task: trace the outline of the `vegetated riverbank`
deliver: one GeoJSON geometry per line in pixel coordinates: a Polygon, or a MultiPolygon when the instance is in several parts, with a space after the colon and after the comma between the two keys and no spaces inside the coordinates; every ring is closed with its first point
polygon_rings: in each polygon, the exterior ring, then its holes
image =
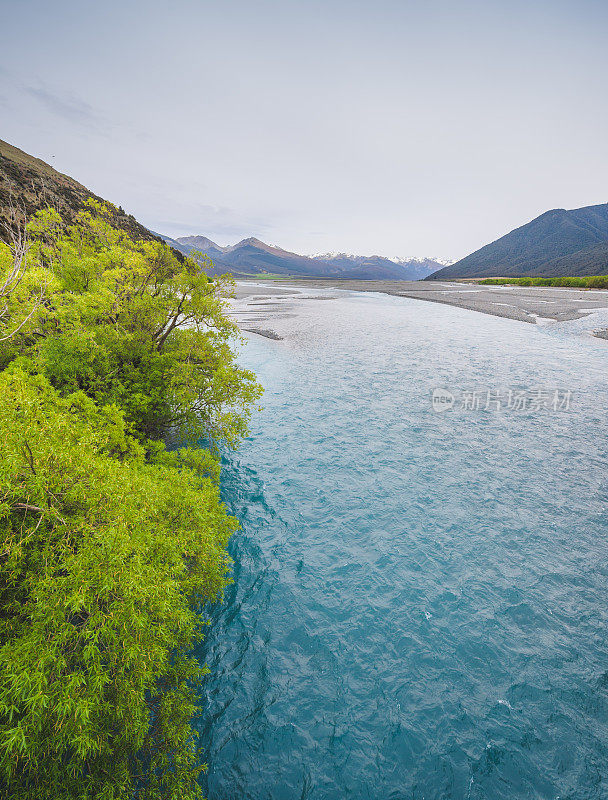
{"type": "Polygon", "coordinates": [[[101,204],[91,201],[67,229],[54,211],[38,213],[26,230],[15,230],[12,248],[0,243],[0,758],[0,795],[7,800],[80,800],[107,796],[117,800],[194,800],[202,795],[198,781],[203,767],[191,722],[198,709],[196,688],[206,671],[188,653],[203,635],[202,607],[225,589],[230,563],[225,547],[237,524],[219,500],[219,461],[213,452],[197,447],[168,452],[161,440],[168,431],[185,444],[202,438],[234,447],[245,434],[251,410],[262,392],[253,374],[236,363],[234,347],[239,332],[225,314],[228,279],[209,280],[194,261],[177,257],[164,243],[135,241],[111,226],[112,217],[101,204]]]}
{"type": "Polygon", "coordinates": [[[546,278],[536,277],[506,278],[488,278],[475,281],[480,285],[515,285],[519,286],[560,287],[585,288],[596,289],[608,289],[608,276],[604,275],[597,276],[577,277],[550,277],[546,278]]]}

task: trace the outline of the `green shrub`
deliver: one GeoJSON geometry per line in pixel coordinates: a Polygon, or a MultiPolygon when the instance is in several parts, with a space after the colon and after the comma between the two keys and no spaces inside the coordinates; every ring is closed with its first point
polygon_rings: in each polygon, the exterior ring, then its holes
{"type": "Polygon", "coordinates": [[[164,244],[135,242],[110,227],[103,207],[93,203],[66,232],[54,211],[40,213],[30,227],[31,244],[22,271],[14,272],[15,259],[5,245],[0,246],[0,621],[0,795],[8,800],[192,800],[201,796],[197,779],[203,765],[190,722],[196,711],[196,684],[205,672],[187,653],[203,632],[202,607],[225,588],[229,564],[225,543],[237,526],[219,500],[217,457],[203,449],[167,452],[161,439],[170,429],[185,441],[205,436],[233,447],[246,431],[251,408],[262,392],[253,375],[237,366],[233,347],[239,333],[225,314],[228,278],[209,280],[193,260],[179,260],[164,244]]]}
{"type": "Polygon", "coordinates": [[[197,797],[195,747],[189,722],[195,707],[191,682],[202,672],[185,654],[201,630],[200,607],[225,587],[228,561],[224,546],[237,523],[225,514],[214,483],[175,455],[162,465],[146,463],[143,448],[126,435],[121,413],[114,407],[99,409],[81,393],[61,399],[42,376],[32,377],[15,368],[0,374],[0,438],[3,456],[0,462],[0,503],[2,614],[0,625],[0,706],[1,778],[6,798],[121,797],[197,797]]]}
{"type": "Polygon", "coordinates": [[[0,345],[0,367],[19,357],[46,376],[61,393],[82,390],[100,405],[114,403],[122,409],[130,432],[139,438],[160,437],[172,430],[191,441],[206,435],[235,445],[246,430],[251,407],[261,393],[252,373],[237,367],[233,347],[239,336],[236,326],[225,314],[231,279],[225,276],[210,281],[194,259],[179,260],[167,245],[157,242],[135,242],[111,227],[102,205],[90,200],[76,223],[65,230],[54,211],[39,213],[31,225],[30,282],[24,280],[12,299],[9,311],[15,329],[29,307],[23,300],[32,294],[31,282],[46,284],[46,301],[18,333],[0,345]]]}
{"type": "Polygon", "coordinates": [[[560,287],[608,289],[608,276],[584,276],[580,277],[558,277],[550,278],[534,277],[512,278],[491,278],[480,280],[478,283],[482,285],[508,285],[531,286],[560,287]]]}

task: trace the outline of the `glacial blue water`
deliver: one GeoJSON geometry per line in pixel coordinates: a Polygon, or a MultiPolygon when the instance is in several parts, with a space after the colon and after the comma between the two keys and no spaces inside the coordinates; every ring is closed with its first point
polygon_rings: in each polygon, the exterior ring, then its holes
{"type": "Polygon", "coordinates": [[[209,634],[197,654],[212,669],[205,685],[199,729],[209,771],[205,782],[209,800],[519,800],[591,800],[608,797],[608,459],[606,448],[608,342],[576,335],[577,324],[538,327],[436,304],[362,293],[333,300],[302,300],[302,316],[284,323],[287,336],[281,343],[252,335],[241,359],[265,384],[264,410],[253,419],[251,438],[223,465],[224,500],[243,525],[231,544],[234,582],[211,612],[209,634]],[[571,410],[519,410],[486,405],[486,391],[533,391],[572,390],[571,410]],[[456,395],[452,410],[434,413],[430,397],[434,387],[444,387],[456,395]],[[462,391],[478,391],[479,408],[463,408],[462,391]]]}

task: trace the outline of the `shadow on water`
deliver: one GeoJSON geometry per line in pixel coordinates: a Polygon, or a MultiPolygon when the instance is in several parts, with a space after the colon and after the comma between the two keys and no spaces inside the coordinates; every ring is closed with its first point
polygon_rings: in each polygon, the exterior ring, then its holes
{"type": "MultiPolygon", "coordinates": [[[[260,545],[258,532],[271,520],[280,527],[281,521],[265,501],[262,481],[253,469],[240,463],[234,454],[222,456],[222,497],[230,514],[238,518],[242,527],[231,539],[228,550],[233,562],[232,581],[226,589],[222,600],[209,607],[205,614],[211,633],[194,652],[200,663],[206,664],[211,671],[204,684],[201,699],[202,713],[197,726],[201,746],[207,760],[213,765],[215,756],[229,748],[235,736],[239,737],[248,731],[252,737],[270,700],[264,695],[243,713],[230,720],[229,727],[225,724],[234,699],[233,691],[227,694],[219,691],[219,686],[245,686],[250,680],[250,664],[246,657],[258,637],[265,638],[255,618],[248,612],[248,608],[256,608],[262,613],[270,607],[274,588],[278,579],[260,545]]],[[[263,647],[257,654],[257,669],[263,684],[266,671],[263,647]]],[[[209,794],[208,775],[202,777],[204,792],[209,794]]]]}

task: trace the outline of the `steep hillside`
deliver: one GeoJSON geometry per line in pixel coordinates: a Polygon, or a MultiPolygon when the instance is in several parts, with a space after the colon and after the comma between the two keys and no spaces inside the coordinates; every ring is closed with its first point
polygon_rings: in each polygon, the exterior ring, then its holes
{"type": "Polygon", "coordinates": [[[472,278],[497,276],[512,277],[537,276],[548,277],[568,275],[579,276],[602,274],[608,270],[608,203],[571,210],[558,209],[549,211],[455,263],[432,274],[427,280],[442,280],[456,278],[472,278]]]}
{"type": "MultiPolygon", "coordinates": [[[[57,171],[48,164],[1,140],[0,141],[0,238],[6,240],[7,236],[5,226],[9,220],[11,206],[23,207],[28,217],[41,208],[52,206],[57,209],[66,222],[71,222],[88,198],[101,199],[72,178],[57,171]]],[[[149,240],[159,238],[135,220],[133,216],[125,213],[121,208],[117,208],[113,216],[112,223],[115,227],[125,231],[134,238],[149,240]]]]}

